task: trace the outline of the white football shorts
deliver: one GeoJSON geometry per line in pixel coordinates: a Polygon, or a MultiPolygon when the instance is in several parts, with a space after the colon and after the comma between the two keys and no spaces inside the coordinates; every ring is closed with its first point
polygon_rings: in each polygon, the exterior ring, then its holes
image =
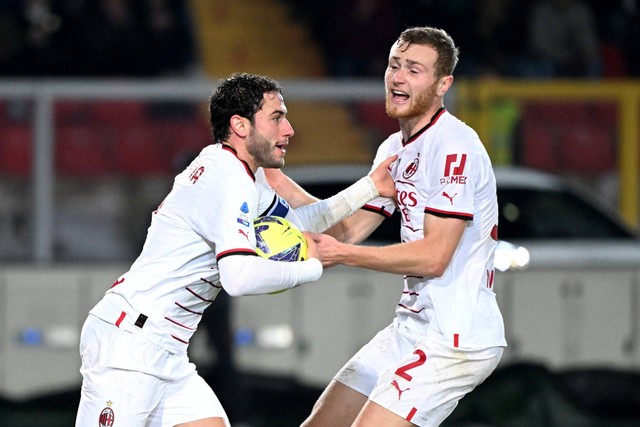
{"type": "Polygon", "coordinates": [[[478,350],[462,350],[435,339],[427,340],[419,333],[395,322],[379,332],[369,343],[362,347],[338,373],[334,379],[367,396],[371,400],[416,425],[423,427],[436,427],[452,413],[461,398],[485,380],[496,369],[503,352],[503,347],[494,347],[478,350]]]}
{"type": "MultiPolygon", "coordinates": [[[[185,370],[186,374],[178,378],[164,378],[137,370],[125,369],[112,365],[122,363],[124,355],[131,355],[131,359],[136,359],[143,355],[149,357],[148,364],[161,365],[164,359],[171,364],[176,356],[157,346],[139,335],[123,329],[90,314],[83,327],[80,344],[80,351],[82,359],[81,371],[83,378],[80,402],[75,427],[97,426],[102,427],[168,427],[187,422],[210,417],[222,417],[229,426],[227,416],[218,399],[210,387],[197,373],[194,369],[185,370]]],[[[139,360],[133,360],[128,363],[137,364],[139,360]]]]}

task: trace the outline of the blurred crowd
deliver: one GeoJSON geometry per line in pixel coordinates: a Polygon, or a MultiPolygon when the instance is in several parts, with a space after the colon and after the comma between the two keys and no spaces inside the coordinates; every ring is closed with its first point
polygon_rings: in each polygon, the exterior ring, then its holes
{"type": "Polygon", "coordinates": [[[146,76],[180,74],[188,70],[195,60],[195,45],[192,35],[192,27],[186,3],[182,0],[0,0],[0,76],[146,76]]]}
{"type": "Polygon", "coordinates": [[[333,76],[380,76],[386,64],[388,49],[398,33],[407,26],[430,25],[446,29],[461,48],[461,58],[456,75],[475,76],[494,75],[521,78],[545,78],[558,77],[591,78],[640,77],[640,5],[638,0],[308,0],[304,1],[288,0],[300,18],[305,20],[312,29],[314,35],[324,48],[333,76]]]}
{"type": "MultiPolygon", "coordinates": [[[[289,3],[293,19],[305,24],[324,53],[330,76],[353,77],[379,76],[386,64],[388,48],[400,31],[408,26],[431,25],[446,29],[461,47],[461,60],[456,74],[470,77],[492,75],[521,78],[540,78],[563,77],[591,78],[640,77],[640,0],[279,0],[289,3]]],[[[0,0],[0,75],[23,76],[147,76],[186,73],[197,61],[193,26],[188,1],[182,0],[0,0]]]]}

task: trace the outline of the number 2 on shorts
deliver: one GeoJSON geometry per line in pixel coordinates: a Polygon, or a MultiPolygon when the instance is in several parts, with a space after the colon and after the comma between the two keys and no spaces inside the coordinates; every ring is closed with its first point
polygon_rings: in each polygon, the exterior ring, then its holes
{"type": "Polygon", "coordinates": [[[426,354],[421,349],[417,349],[412,353],[417,355],[418,359],[414,361],[400,367],[395,371],[395,374],[408,381],[411,381],[413,377],[406,372],[420,366],[426,362],[427,358],[426,354]]]}

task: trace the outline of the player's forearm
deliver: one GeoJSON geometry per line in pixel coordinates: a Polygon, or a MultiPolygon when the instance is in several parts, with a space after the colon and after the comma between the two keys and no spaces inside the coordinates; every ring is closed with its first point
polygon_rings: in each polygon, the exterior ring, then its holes
{"type": "Polygon", "coordinates": [[[367,176],[362,178],[355,183],[330,198],[296,209],[296,213],[302,221],[306,229],[313,232],[323,232],[354,213],[366,203],[378,196],[378,191],[371,177],[367,176]]]}
{"type": "Polygon", "coordinates": [[[265,175],[270,186],[283,198],[287,201],[292,208],[298,208],[318,201],[318,199],[310,194],[295,182],[287,176],[279,169],[264,169],[265,175]]]}
{"type": "Polygon", "coordinates": [[[429,249],[427,243],[423,240],[418,241],[386,246],[365,246],[346,244],[340,244],[338,250],[331,257],[323,255],[323,260],[360,268],[364,268],[382,272],[429,277],[439,277],[445,272],[452,258],[446,254],[429,249]]]}
{"type": "Polygon", "coordinates": [[[378,213],[373,216],[369,216],[361,210],[343,220],[325,231],[324,233],[334,237],[340,242],[352,244],[358,244],[364,241],[379,225],[382,221],[383,217],[378,218],[378,213]]]}

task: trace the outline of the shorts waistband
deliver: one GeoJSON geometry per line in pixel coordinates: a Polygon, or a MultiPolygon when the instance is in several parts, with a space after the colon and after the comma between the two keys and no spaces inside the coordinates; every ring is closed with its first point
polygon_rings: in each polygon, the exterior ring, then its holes
{"type": "Polygon", "coordinates": [[[113,293],[107,293],[89,313],[119,328],[130,332],[143,334],[146,338],[160,346],[173,353],[184,352],[189,342],[176,338],[177,334],[172,332],[172,323],[160,321],[141,312],[134,309],[125,298],[120,295],[113,293]]]}
{"type": "Polygon", "coordinates": [[[116,294],[106,294],[101,301],[96,304],[90,313],[108,322],[113,324],[117,327],[133,326],[142,329],[147,322],[148,316],[143,313],[138,312],[131,307],[124,298],[116,294]]]}

